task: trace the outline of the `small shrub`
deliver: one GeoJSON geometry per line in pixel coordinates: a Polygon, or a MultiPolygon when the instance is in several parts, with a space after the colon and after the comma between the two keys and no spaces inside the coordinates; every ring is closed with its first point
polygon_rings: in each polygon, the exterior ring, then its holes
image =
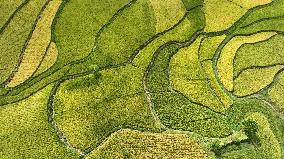
{"type": "Polygon", "coordinates": [[[251,120],[247,120],[243,122],[244,129],[243,127],[243,129],[245,133],[248,137],[249,142],[253,143],[254,144],[259,144],[259,140],[256,133],[257,133],[258,129],[258,126],[256,122],[251,120]]]}

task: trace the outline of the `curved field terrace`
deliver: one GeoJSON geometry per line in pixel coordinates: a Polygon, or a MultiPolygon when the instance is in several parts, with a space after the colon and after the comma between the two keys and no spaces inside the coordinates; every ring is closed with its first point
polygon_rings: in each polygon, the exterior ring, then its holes
{"type": "Polygon", "coordinates": [[[0,0],[0,159],[169,159],[284,159],[284,0],[7,0],[0,0]]]}

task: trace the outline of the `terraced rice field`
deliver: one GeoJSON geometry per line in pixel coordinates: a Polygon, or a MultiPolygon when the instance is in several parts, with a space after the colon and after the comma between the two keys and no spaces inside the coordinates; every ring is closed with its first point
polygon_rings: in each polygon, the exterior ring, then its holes
{"type": "Polygon", "coordinates": [[[0,0],[0,159],[148,159],[262,159],[284,159],[284,4],[284,0],[7,0],[0,0]]]}

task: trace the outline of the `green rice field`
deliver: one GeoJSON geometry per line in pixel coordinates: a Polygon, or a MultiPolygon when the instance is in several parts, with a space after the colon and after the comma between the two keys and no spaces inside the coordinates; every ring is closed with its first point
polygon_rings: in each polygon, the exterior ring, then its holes
{"type": "Polygon", "coordinates": [[[284,0],[0,0],[0,159],[284,159],[284,0]]]}

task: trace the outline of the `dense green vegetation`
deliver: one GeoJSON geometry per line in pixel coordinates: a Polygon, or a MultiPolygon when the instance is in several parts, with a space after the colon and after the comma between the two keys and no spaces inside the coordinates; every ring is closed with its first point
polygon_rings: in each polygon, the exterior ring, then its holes
{"type": "Polygon", "coordinates": [[[284,155],[284,100],[283,62],[284,0],[256,0],[252,1],[234,0],[101,0],[26,0],[0,1],[0,115],[0,158],[110,158],[209,158],[232,159],[236,158],[259,159],[281,159],[284,155]]]}
{"type": "MultiPolygon", "coordinates": [[[[259,116],[263,116],[259,118],[263,118],[265,117],[268,119],[262,119],[268,121],[259,122],[255,119],[259,126],[260,127],[270,127],[271,130],[275,136],[279,144],[280,143],[282,143],[284,134],[283,133],[282,129],[284,125],[283,118],[278,115],[275,111],[276,111],[269,106],[267,102],[254,98],[250,99],[243,99],[236,102],[233,106],[226,110],[226,113],[228,117],[228,121],[232,127],[236,127],[233,129],[239,129],[241,125],[236,123],[241,121],[242,120],[246,120],[247,118],[251,118],[256,113],[261,115],[256,115],[259,116]]],[[[253,151],[258,150],[255,154],[254,158],[263,158],[262,153],[265,153],[271,151],[269,146],[274,146],[272,145],[271,144],[272,140],[268,142],[267,139],[262,137],[262,138],[261,142],[265,142],[260,146],[265,146],[261,148],[267,147],[265,148],[268,150],[260,150],[260,152],[258,147],[254,150],[250,149],[253,154],[253,151]]],[[[245,154],[240,154],[237,156],[243,156],[248,155],[249,150],[245,150],[245,154]]],[[[282,157],[283,153],[284,146],[281,144],[281,155],[282,157]]],[[[261,133],[263,132],[259,132],[257,133],[261,133]]],[[[276,154],[274,155],[278,155],[280,154],[276,154]]],[[[250,154],[248,157],[249,158],[250,154]]]]}

